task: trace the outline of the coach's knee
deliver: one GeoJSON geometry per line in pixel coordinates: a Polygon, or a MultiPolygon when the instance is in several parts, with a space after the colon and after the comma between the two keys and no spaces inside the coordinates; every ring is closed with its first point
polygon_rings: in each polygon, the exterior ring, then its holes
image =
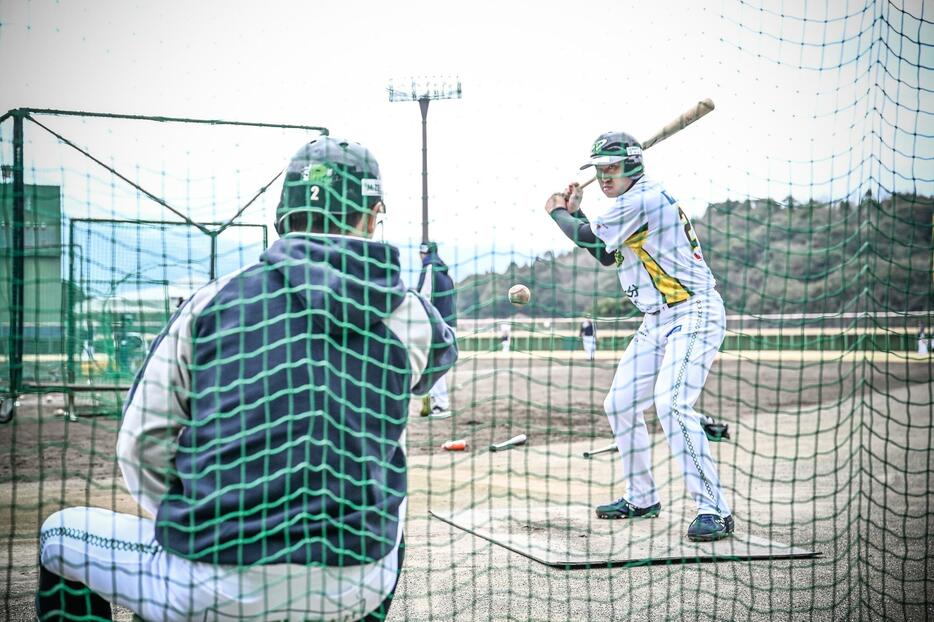
{"type": "Polygon", "coordinates": [[[73,507],[58,511],[46,518],[41,527],[39,538],[39,555],[41,565],[54,572],[60,570],[63,546],[63,539],[68,536],[69,531],[86,520],[86,508],[80,507],[73,507]]]}
{"type": "Polygon", "coordinates": [[[64,529],[66,514],[67,510],[60,510],[46,518],[41,527],[39,537],[39,552],[40,564],[50,570],[57,570],[55,561],[61,558],[57,553],[60,548],[59,541],[61,534],[64,529]]]}

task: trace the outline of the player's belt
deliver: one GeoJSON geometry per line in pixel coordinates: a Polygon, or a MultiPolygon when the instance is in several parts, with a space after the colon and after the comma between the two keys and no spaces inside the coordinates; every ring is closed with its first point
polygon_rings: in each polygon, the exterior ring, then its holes
{"type": "Polygon", "coordinates": [[[691,298],[689,295],[689,297],[673,303],[664,303],[658,310],[648,313],[651,315],[656,315],[660,313],[664,308],[670,309],[689,301],[691,298]]]}

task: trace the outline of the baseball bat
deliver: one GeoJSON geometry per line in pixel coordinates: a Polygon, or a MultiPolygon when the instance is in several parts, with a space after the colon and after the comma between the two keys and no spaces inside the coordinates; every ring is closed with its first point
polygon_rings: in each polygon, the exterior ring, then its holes
{"type": "Polygon", "coordinates": [[[589,458],[600,454],[612,452],[617,450],[617,447],[615,443],[610,444],[597,450],[588,451],[584,451],[582,455],[585,458],[589,458]]]}
{"type": "MultiPolygon", "coordinates": [[[[698,120],[715,109],[715,103],[709,98],[700,101],[694,106],[683,113],[676,119],[670,122],[644,142],[642,144],[643,149],[645,150],[677,133],[698,120]]],[[[582,189],[596,180],[596,176],[595,175],[580,185],[582,189]]]]}
{"type": "Polygon", "coordinates": [[[490,445],[489,451],[494,452],[525,444],[527,440],[527,436],[524,434],[520,434],[506,441],[499,443],[490,445]]]}

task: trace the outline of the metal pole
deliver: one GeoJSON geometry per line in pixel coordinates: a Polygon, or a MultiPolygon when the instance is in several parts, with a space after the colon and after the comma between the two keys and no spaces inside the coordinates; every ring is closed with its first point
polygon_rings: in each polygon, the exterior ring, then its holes
{"type": "Polygon", "coordinates": [[[428,227],[428,188],[427,155],[427,117],[429,104],[432,99],[458,99],[462,97],[461,84],[459,78],[455,87],[430,78],[427,82],[417,80],[413,78],[411,82],[411,88],[396,89],[394,81],[390,81],[388,92],[390,101],[418,101],[421,113],[422,123],[422,242],[426,244],[429,240],[428,227]]]}
{"type": "Polygon", "coordinates": [[[24,289],[25,201],[24,166],[24,143],[23,120],[26,113],[22,110],[15,110],[13,114],[13,138],[12,249],[10,332],[10,394],[15,397],[21,392],[23,371],[24,289]]]}
{"type": "MultiPolygon", "coordinates": [[[[68,335],[66,340],[67,364],[65,385],[70,386],[75,386],[77,376],[75,368],[75,352],[78,348],[78,334],[76,289],[78,285],[76,281],[75,252],[76,247],[75,238],[75,220],[69,220],[68,238],[69,272],[67,291],[68,335]]],[[[72,421],[76,417],[75,398],[75,392],[70,389],[65,392],[66,398],[66,411],[68,416],[72,421]]],[[[82,345],[81,353],[85,352],[82,345]]]]}
{"type": "Polygon", "coordinates": [[[209,279],[210,281],[214,281],[217,277],[217,234],[213,231],[210,235],[210,256],[209,279]]]}
{"type": "Polygon", "coordinates": [[[428,183],[427,160],[427,118],[428,108],[430,100],[427,98],[422,98],[418,100],[420,108],[422,121],[422,242],[426,244],[429,240],[428,231],[428,183]]]}
{"type": "Polygon", "coordinates": [[[75,361],[75,352],[78,347],[77,323],[76,310],[77,303],[75,293],[77,286],[75,276],[76,272],[75,261],[75,222],[70,219],[68,233],[68,284],[66,288],[67,301],[66,306],[68,316],[66,347],[66,365],[67,369],[66,384],[74,384],[76,380],[75,361]]]}

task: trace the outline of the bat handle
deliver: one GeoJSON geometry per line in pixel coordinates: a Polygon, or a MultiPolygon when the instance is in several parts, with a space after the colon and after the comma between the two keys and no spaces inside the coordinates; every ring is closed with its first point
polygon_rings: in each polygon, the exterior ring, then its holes
{"type": "Polygon", "coordinates": [[[580,185],[581,189],[585,188],[596,180],[596,176],[593,176],[586,181],[581,184],[580,185]]]}

